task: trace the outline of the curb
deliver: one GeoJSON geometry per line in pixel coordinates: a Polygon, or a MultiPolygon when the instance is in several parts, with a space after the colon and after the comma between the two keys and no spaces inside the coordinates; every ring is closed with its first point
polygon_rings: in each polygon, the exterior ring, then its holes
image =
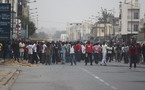
{"type": "Polygon", "coordinates": [[[6,79],[3,84],[0,88],[0,90],[10,90],[11,87],[19,75],[20,73],[20,71],[16,70],[15,70],[13,74],[6,79]]]}

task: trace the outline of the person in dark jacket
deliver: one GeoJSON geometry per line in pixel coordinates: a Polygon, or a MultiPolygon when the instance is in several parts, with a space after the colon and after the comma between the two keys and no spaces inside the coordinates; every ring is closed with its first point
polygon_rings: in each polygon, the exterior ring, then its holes
{"type": "Polygon", "coordinates": [[[143,63],[145,63],[145,44],[143,44],[142,47],[142,51],[143,59],[143,63]]]}
{"type": "Polygon", "coordinates": [[[132,67],[132,63],[134,63],[134,68],[136,68],[137,57],[138,53],[137,46],[136,48],[135,44],[131,44],[129,47],[129,49],[128,53],[130,56],[130,70],[132,67]]]}

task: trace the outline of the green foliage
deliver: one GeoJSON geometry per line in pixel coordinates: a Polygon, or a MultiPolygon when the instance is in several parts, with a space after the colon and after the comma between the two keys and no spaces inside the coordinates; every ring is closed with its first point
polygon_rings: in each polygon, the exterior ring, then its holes
{"type": "Polygon", "coordinates": [[[28,35],[30,36],[34,34],[37,28],[36,28],[34,23],[31,21],[29,21],[28,26],[28,35]]]}
{"type": "Polygon", "coordinates": [[[30,36],[34,34],[37,28],[36,28],[34,23],[28,19],[30,18],[25,16],[20,16],[19,18],[21,21],[22,27],[23,29],[27,29],[27,25],[28,27],[28,35],[30,36]]]}
{"type": "Polygon", "coordinates": [[[101,8],[101,12],[102,16],[98,19],[99,21],[99,22],[103,23],[107,23],[109,18],[110,17],[114,17],[113,14],[108,12],[107,9],[105,9],[101,8]]]}

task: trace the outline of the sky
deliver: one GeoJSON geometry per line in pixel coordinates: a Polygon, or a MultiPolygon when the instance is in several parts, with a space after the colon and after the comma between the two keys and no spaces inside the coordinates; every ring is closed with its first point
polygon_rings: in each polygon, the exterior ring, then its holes
{"type": "MultiPolygon", "coordinates": [[[[97,12],[101,12],[101,6],[103,9],[112,10],[111,13],[113,12],[113,9],[115,13],[114,13],[117,18],[119,15],[119,2],[125,0],[37,0],[37,2],[35,3],[30,4],[30,8],[33,8],[37,7],[38,15],[38,28],[55,28],[59,30],[65,30],[68,23],[75,23],[79,22],[79,23],[86,20],[89,20],[89,17],[95,16],[99,16],[100,14],[97,12]]],[[[143,18],[143,14],[145,13],[145,0],[139,0],[139,1],[141,8],[141,18],[143,18]]],[[[32,1],[34,0],[29,0],[32,1]]]]}

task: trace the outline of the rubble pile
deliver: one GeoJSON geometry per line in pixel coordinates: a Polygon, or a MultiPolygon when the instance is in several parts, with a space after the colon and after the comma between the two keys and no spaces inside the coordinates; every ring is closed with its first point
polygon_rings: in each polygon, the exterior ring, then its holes
{"type": "Polygon", "coordinates": [[[9,60],[8,60],[4,62],[0,63],[0,65],[9,66],[22,66],[35,67],[39,65],[36,64],[32,64],[27,62],[29,61],[23,60],[19,60],[19,62],[13,59],[9,60]]]}

